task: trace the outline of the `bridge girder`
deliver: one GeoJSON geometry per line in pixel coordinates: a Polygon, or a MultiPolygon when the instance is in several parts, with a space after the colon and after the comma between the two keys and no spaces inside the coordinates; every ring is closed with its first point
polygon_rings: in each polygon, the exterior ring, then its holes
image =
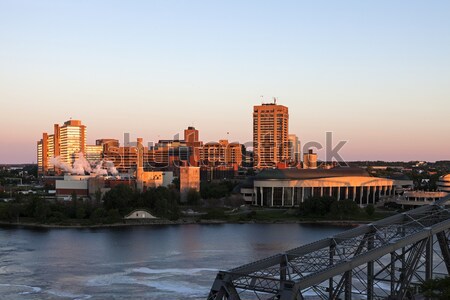
{"type": "Polygon", "coordinates": [[[450,211],[445,208],[445,203],[450,200],[450,195],[431,205],[424,206],[337,234],[332,237],[324,239],[248,264],[226,271],[220,271],[217,275],[207,300],[242,300],[246,299],[283,300],[297,300],[310,298],[319,299],[407,299],[415,285],[433,277],[438,270],[450,275],[450,211]]]}

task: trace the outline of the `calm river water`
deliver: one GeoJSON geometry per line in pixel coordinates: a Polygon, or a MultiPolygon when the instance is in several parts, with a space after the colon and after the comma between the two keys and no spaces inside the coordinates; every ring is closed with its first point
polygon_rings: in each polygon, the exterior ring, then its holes
{"type": "Polygon", "coordinates": [[[46,229],[0,228],[0,299],[170,299],[205,299],[218,270],[231,268],[326,237],[347,229],[342,227],[296,224],[222,224],[220,225],[187,225],[132,227],[96,229],[46,229]]]}

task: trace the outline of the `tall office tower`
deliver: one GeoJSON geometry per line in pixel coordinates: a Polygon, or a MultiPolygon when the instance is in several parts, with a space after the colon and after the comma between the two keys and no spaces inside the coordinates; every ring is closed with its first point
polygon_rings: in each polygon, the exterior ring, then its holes
{"type": "Polygon", "coordinates": [[[38,173],[42,175],[54,172],[55,173],[59,172],[52,163],[52,158],[56,157],[60,157],[61,162],[72,165],[78,152],[86,152],[86,127],[78,120],[70,120],[65,122],[63,126],[59,126],[58,124],[54,124],[54,133],[50,135],[47,133],[43,133],[42,139],[37,142],[38,173]]]}
{"type": "Polygon", "coordinates": [[[61,161],[67,164],[71,165],[74,161],[78,152],[82,152],[85,153],[86,141],[86,126],[82,125],[80,120],[69,120],[64,123],[64,125],[59,128],[60,140],[60,157],[61,161]]]}
{"type": "Polygon", "coordinates": [[[188,128],[184,130],[184,140],[186,144],[187,147],[189,147],[189,165],[192,166],[199,166],[200,158],[200,152],[203,145],[203,144],[204,143],[199,140],[199,132],[195,127],[189,126],[188,128]]]}
{"type": "Polygon", "coordinates": [[[300,158],[301,152],[301,146],[300,142],[298,138],[295,134],[289,134],[289,158],[291,165],[296,166],[301,162],[301,156],[300,158]]]}
{"type": "Polygon", "coordinates": [[[286,163],[289,159],[288,123],[289,117],[288,108],[282,105],[277,105],[275,99],[274,103],[271,103],[254,106],[253,115],[253,136],[254,158],[254,165],[256,169],[271,168],[275,167],[280,163],[286,163]]]}

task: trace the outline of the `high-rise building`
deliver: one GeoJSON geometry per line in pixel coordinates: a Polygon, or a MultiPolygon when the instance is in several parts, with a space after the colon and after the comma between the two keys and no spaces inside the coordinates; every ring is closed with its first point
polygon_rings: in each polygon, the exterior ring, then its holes
{"type": "Polygon", "coordinates": [[[44,132],[41,140],[37,142],[37,151],[38,173],[41,174],[45,174],[53,167],[51,164],[51,159],[54,155],[54,135],[50,135],[50,136],[46,133],[44,132]]]}
{"type": "Polygon", "coordinates": [[[289,156],[290,164],[293,166],[297,166],[301,161],[301,146],[300,142],[298,138],[295,134],[289,134],[289,156]]]}
{"type": "Polygon", "coordinates": [[[265,104],[254,106],[253,115],[253,136],[254,158],[254,166],[259,169],[276,167],[278,164],[288,162],[289,158],[288,122],[289,118],[288,109],[286,106],[276,104],[276,100],[274,103],[265,104]]]}
{"type": "Polygon", "coordinates": [[[200,153],[201,149],[203,146],[203,142],[199,140],[199,132],[195,127],[189,126],[188,128],[184,130],[184,140],[186,144],[187,147],[189,147],[189,165],[192,166],[199,166],[200,158],[200,153]]]}
{"type": "Polygon", "coordinates": [[[59,171],[52,163],[52,158],[59,157],[61,162],[71,166],[79,152],[86,153],[86,126],[82,125],[81,121],[77,120],[69,120],[64,123],[62,127],[57,124],[54,124],[54,134],[43,133],[42,139],[37,142],[37,150],[38,174],[58,173],[59,171]]]}
{"type": "Polygon", "coordinates": [[[80,120],[69,120],[64,123],[64,125],[59,128],[60,140],[60,153],[59,155],[62,162],[71,165],[74,161],[76,157],[77,153],[81,152],[85,153],[86,143],[86,126],[82,125],[80,120]]]}

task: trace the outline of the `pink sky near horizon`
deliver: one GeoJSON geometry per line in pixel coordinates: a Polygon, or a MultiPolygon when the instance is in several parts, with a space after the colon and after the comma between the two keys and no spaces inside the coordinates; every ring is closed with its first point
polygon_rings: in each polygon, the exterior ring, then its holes
{"type": "MultiPolygon", "coordinates": [[[[15,115],[13,110],[1,119],[1,128],[7,129],[0,132],[0,164],[13,163],[27,163],[36,162],[36,141],[41,138],[42,132],[52,133],[54,123],[61,124],[70,118],[79,119],[87,126],[87,136],[88,144],[95,144],[95,139],[106,138],[116,138],[123,142],[123,133],[130,132],[130,140],[134,142],[137,137],[143,137],[145,143],[162,139],[171,139],[177,133],[183,138],[183,130],[188,126],[194,125],[200,132],[200,139],[206,142],[224,139],[252,144],[252,105],[250,104],[235,114],[232,109],[222,108],[220,114],[194,113],[190,117],[182,112],[187,108],[180,107],[180,111],[167,111],[167,122],[154,121],[158,114],[154,112],[147,113],[138,110],[133,117],[130,112],[125,116],[95,116],[90,112],[70,113],[53,117],[53,112],[37,114],[33,119],[20,117],[21,114],[15,115]]],[[[378,118],[369,113],[366,117],[353,117],[342,115],[324,114],[324,117],[317,116],[311,120],[304,118],[299,110],[279,100],[279,104],[286,104],[290,109],[290,132],[298,135],[302,143],[315,141],[322,144],[324,149],[318,151],[320,159],[325,159],[325,137],[327,131],[333,132],[333,148],[340,141],[347,141],[340,154],[344,160],[350,161],[359,160],[374,160],[397,161],[424,160],[432,161],[449,159],[450,140],[438,136],[439,130],[431,132],[426,127],[414,122],[407,123],[399,122],[390,115],[388,119],[378,118]],[[385,123],[384,128],[388,128],[386,133],[380,123],[385,123]]],[[[434,124],[429,124],[430,128],[440,128],[438,121],[434,124]]],[[[22,113],[28,110],[23,106],[22,113]]]]}
{"type": "MultiPolygon", "coordinates": [[[[227,138],[231,141],[252,142],[252,106],[277,98],[279,103],[290,108],[290,132],[296,134],[302,142],[313,141],[324,143],[326,131],[333,131],[335,143],[342,139],[348,141],[340,155],[346,160],[427,161],[450,160],[450,34],[449,1],[439,0],[430,3],[417,0],[381,1],[302,1],[294,0],[272,1],[141,0],[125,1],[57,1],[7,0],[0,3],[0,164],[36,162],[36,143],[45,131],[51,133],[54,123],[61,124],[70,118],[79,119],[87,126],[88,144],[100,138],[116,138],[122,141],[124,132],[129,132],[132,138],[143,137],[146,142],[171,138],[193,124],[200,132],[200,138],[205,142],[227,138]]],[[[324,159],[324,152],[319,150],[319,158],[324,159]]]]}

